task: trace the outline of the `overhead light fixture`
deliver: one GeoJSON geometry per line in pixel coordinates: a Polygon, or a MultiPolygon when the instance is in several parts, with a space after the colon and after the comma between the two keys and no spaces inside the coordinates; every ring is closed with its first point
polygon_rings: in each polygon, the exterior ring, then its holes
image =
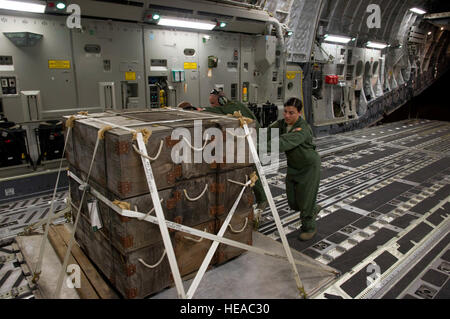
{"type": "Polygon", "coordinates": [[[444,27],[441,27],[440,30],[443,31],[444,29],[444,27]]]}
{"type": "Polygon", "coordinates": [[[43,2],[39,1],[31,2],[13,1],[9,0],[0,0],[0,9],[28,12],[39,13],[44,13],[45,11],[46,6],[43,2]]]}
{"type": "Polygon", "coordinates": [[[350,42],[351,38],[349,37],[343,36],[331,35],[327,34],[324,36],[324,40],[328,42],[333,42],[342,43],[346,44],[346,43],[350,42]]]}
{"type": "Polygon", "coordinates": [[[157,24],[163,26],[179,27],[184,28],[198,29],[205,30],[212,30],[215,26],[216,28],[216,23],[203,21],[197,21],[171,18],[167,18],[161,17],[158,22],[157,24]]]}
{"type": "Polygon", "coordinates": [[[227,26],[227,23],[225,22],[220,22],[219,26],[221,27],[219,28],[223,28],[227,26]]]}
{"type": "Polygon", "coordinates": [[[415,7],[413,8],[411,8],[410,11],[411,11],[418,14],[422,15],[426,13],[427,12],[423,10],[415,7]]]}
{"type": "Polygon", "coordinates": [[[431,31],[426,34],[430,35],[432,34],[432,33],[431,31]]]}
{"type": "Polygon", "coordinates": [[[61,9],[59,10],[65,9],[66,5],[64,2],[58,2],[56,5],[57,9],[61,9]]]}
{"type": "Polygon", "coordinates": [[[367,42],[366,46],[370,48],[381,49],[387,48],[388,44],[376,42],[368,41],[370,42],[367,42]]]}

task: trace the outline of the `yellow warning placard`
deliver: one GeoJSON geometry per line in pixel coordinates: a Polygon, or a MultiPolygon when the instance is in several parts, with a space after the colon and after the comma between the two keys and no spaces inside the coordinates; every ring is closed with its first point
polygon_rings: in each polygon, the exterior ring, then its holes
{"type": "Polygon", "coordinates": [[[197,69],[197,63],[193,62],[185,62],[184,65],[184,69],[197,69]]]}
{"type": "Polygon", "coordinates": [[[294,71],[289,71],[287,72],[286,73],[286,78],[290,80],[291,80],[295,79],[296,75],[296,73],[299,73],[294,71]]]}
{"type": "Polygon", "coordinates": [[[125,72],[125,80],[129,81],[133,81],[136,80],[136,72],[125,72]]]}
{"type": "Polygon", "coordinates": [[[68,60],[48,60],[48,65],[49,69],[70,69],[70,61],[68,60]]]}

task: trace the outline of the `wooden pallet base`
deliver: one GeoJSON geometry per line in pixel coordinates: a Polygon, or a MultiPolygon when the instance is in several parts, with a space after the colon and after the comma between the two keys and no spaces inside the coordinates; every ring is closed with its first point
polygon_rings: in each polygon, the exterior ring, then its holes
{"type": "MultiPolygon", "coordinates": [[[[78,264],[81,270],[81,287],[76,289],[81,299],[118,299],[119,297],[115,291],[111,288],[101,276],[93,265],[78,245],[74,244],[72,249],[68,264],[78,264]]],[[[49,231],[49,235],[48,237],[51,244],[55,250],[62,263],[65,256],[70,238],[70,234],[64,225],[51,225],[49,231]]]]}

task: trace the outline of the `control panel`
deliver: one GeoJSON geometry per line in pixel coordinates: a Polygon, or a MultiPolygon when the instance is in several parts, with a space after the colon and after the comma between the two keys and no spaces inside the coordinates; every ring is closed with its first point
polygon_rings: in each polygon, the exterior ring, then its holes
{"type": "Polygon", "coordinates": [[[8,77],[0,77],[0,80],[2,92],[3,95],[13,95],[17,94],[17,90],[16,77],[12,76],[8,77]]]}

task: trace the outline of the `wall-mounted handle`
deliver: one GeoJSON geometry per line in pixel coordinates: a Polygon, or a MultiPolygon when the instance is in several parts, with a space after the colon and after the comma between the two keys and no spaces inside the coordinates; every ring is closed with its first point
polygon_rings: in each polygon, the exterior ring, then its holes
{"type": "Polygon", "coordinates": [[[315,89],[319,88],[318,87],[318,80],[317,79],[312,81],[314,82],[312,83],[315,83],[315,86],[314,84],[312,88],[315,89]]]}

